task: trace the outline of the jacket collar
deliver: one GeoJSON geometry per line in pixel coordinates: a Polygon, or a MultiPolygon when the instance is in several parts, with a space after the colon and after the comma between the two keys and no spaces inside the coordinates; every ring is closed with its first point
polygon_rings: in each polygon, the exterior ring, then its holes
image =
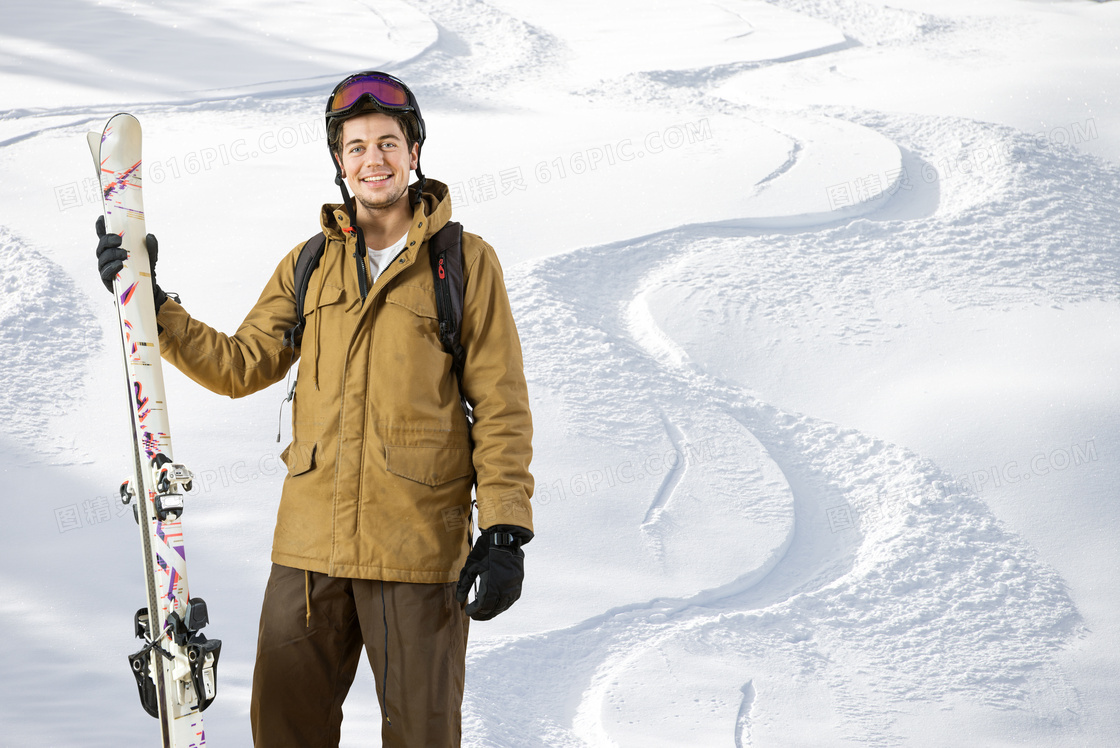
{"type": "MultiPolygon", "coordinates": [[[[443,183],[428,177],[420,200],[414,210],[414,219],[409,231],[410,242],[417,238],[425,242],[451,219],[452,209],[449,188],[443,183]],[[423,222],[422,231],[418,225],[423,222]]],[[[337,241],[347,241],[347,236],[343,231],[350,226],[349,215],[342,204],[324,204],[321,210],[320,221],[322,229],[328,240],[337,241]]],[[[409,187],[410,199],[414,201],[417,187],[415,183],[409,187]]]]}

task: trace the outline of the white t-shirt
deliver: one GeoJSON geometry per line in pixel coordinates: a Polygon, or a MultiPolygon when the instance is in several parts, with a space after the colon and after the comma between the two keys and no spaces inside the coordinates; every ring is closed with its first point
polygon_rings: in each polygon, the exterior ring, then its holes
{"type": "Polygon", "coordinates": [[[408,234],[406,233],[398,241],[389,247],[381,250],[374,250],[367,248],[367,253],[369,260],[371,277],[375,283],[377,278],[385,269],[389,267],[394,260],[404,248],[408,234]]]}

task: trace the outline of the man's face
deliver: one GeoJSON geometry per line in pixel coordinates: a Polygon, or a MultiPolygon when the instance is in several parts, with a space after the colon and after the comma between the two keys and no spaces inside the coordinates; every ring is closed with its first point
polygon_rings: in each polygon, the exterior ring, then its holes
{"type": "Polygon", "coordinates": [[[368,210],[373,211],[390,207],[398,201],[407,191],[411,170],[416,168],[418,162],[419,144],[413,144],[411,151],[407,146],[407,141],[396,120],[387,115],[379,113],[366,113],[347,120],[343,123],[340,140],[340,149],[342,173],[357,201],[368,210]]]}

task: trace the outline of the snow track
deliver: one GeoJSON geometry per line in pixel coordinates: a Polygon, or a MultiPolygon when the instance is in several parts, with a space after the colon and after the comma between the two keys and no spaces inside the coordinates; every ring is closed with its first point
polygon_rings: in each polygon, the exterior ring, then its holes
{"type": "Polygon", "coordinates": [[[129,103],[187,98],[218,89],[258,92],[291,88],[293,81],[335,77],[339,70],[394,66],[417,56],[435,42],[438,30],[428,17],[403,0],[381,0],[375,9],[364,3],[322,3],[309,18],[301,2],[280,8],[261,0],[236,0],[220,4],[197,4],[189,14],[160,4],[139,4],[110,0],[82,13],[84,3],[48,0],[32,5],[22,4],[6,9],[2,62],[9,77],[4,105],[38,109],[48,102],[90,103],[125,94],[129,103]],[[339,45],[339,28],[361,35],[362,45],[339,45]]]}
{"type": "MultiPolygon", "coordinates": [[[[774,241],[788,258],[820,239],[817,230],[772,234],[695,226],[632,242],[582,250],[524,268],[509,278],[534,385],[562,393],[568,447],[587,440],[589,453],[621,444],[679,442],[705,428],[718,444],[737,445],[732,459],[702,467],[713,483],[697,500],[706,510],[664,521],[688,490],[689,473],[669,472],[647,501],[641,532],[654,537],[663,581],[675,572],[668,549],[680,543],[676,563],[725,572],[694,593],[622,605],[567,628],[474,649],[470,672],[505,674],[476,680],[467,709],[482,716],[516,693],[529,700],[522,717],[493,728],[481,717],[476,745],[487,745],[514,730],[516,745],[712,745],[730,742],[796,746],[809,738],[789,733],[786,706],[797,702],[799,724],[829,725],[835,744],[894,746],[905,740],[888,715],[901,703],[963,700],[986,708],[1041,710],[1054,725],[1075,729],[1079,697],[1056,665],[1054,655],[1077,634],[1080,618],[1060,578],[996,521],[985,505],[921,456],[858,431],[773,407],[732,381],[711,374],[688,350],[727,352],[719,333],[740,309],[779,312],[806,291],[785,268],[773,273],[739,259],[753,248],[774,241]],[[772,523],[768,552],[721,564],[720,550],[750,545],[716,540],[705,513],[738,506],[749,523],[723,516],[715,523],[745,534],[750,525],[772,523]],[[686,325],[701,337],[684,346],[659,325],[687,319],[712,319],[711,330],[686,325]],[[858,684],[849,678],[853,661],[860,661],[858,684]],[[807,685],[805,678],[824,684],[825,692],[807,685]],[[597,423],[602,413],[614,414],[609,424],[597,423]],[[743,459],[759,468],[743,472],[743,459]]],[[[969,210],[993,211],[992,202],[1021,203],[1032,180],[1017,180],[1011,168],[998,191],[982,185],[991,202],[944,204],[924,228],[959,233],[969,210]]],[[[855,343],[876,330],[852,317],[857,307],[837,310],[840,342],[855,343]]],[[[865,221],[831,231],[865,229],[866,239],[840,245],[875,250],[876,224],[865,221]]],[[[856,285],[810,297],[858,300],[864,292],[856,285]]],[[[627,535],[614,523],[601,545],[625,544],[627,535]]],[[[603,502],[640,501],[640,492],[616,491],[603,502]]],[[[616,590],[636,597],[642,585],[627,577],[616,590]]],[[[582,512],[577,523],[585,535],[599,524],[582,512]]],[[[547,564],[550,548],[538,542],[532,549],[547,564]]],[[[988,127],[986,138],[1008,137],[1006,132],[988,127]]],[[[564,534],[562,516],[545,520],[564,534]]],[[[938,131],[910,122],[908,132],[938,131]]],[[[885,213],[907,210],[896,201],[885,213]]]]}
{"type": "Polygon", "coordinates": [[[34,446],[37,459],[53,459],[74,446],[74,440],[63,436],[52,427],[83,395],[82,365],[91,351],[101,347],[102,332],[66,272],[0,225],[0,280],[3,290],[0,300],[0,359],[5,363],[0,369],[0,408],[4,433],[16,442],[34,446]]]}
{"type": "Polygon", "coordinates": [[[748,681],[741,689],[743,696],[736,722],[735,737],[735,748],[750,748],[753,744],[750,731],[751,725],[751,714],[754,700],[756,695],[752,681],[748,681]]]}

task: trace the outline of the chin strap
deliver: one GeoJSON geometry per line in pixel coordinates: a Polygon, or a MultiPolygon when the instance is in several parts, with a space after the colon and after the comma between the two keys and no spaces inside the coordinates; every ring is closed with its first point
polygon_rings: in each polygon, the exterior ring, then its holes
{"type": "Polygon", "coordinates": [[[336,174],[335,181],[340,189],[345,207],[349,217],[350,225],[345,231],[356,235],[356,244],[354,254],[361,297],[364,302],[368,294],[368,290],[365,257],[365,247],[364,236],[361,229],[357,224],[353,202],[348,195],[340,169],[336,163],[336,174]]]}
{"type": "Polygon", "coordinates": [[[417,178],[417,185],[416,196],[414,204],[420,203],[424,191],[426,180],[420,167],[419,155],[418,154],[417,165],[415,171],[417,178]]]}

